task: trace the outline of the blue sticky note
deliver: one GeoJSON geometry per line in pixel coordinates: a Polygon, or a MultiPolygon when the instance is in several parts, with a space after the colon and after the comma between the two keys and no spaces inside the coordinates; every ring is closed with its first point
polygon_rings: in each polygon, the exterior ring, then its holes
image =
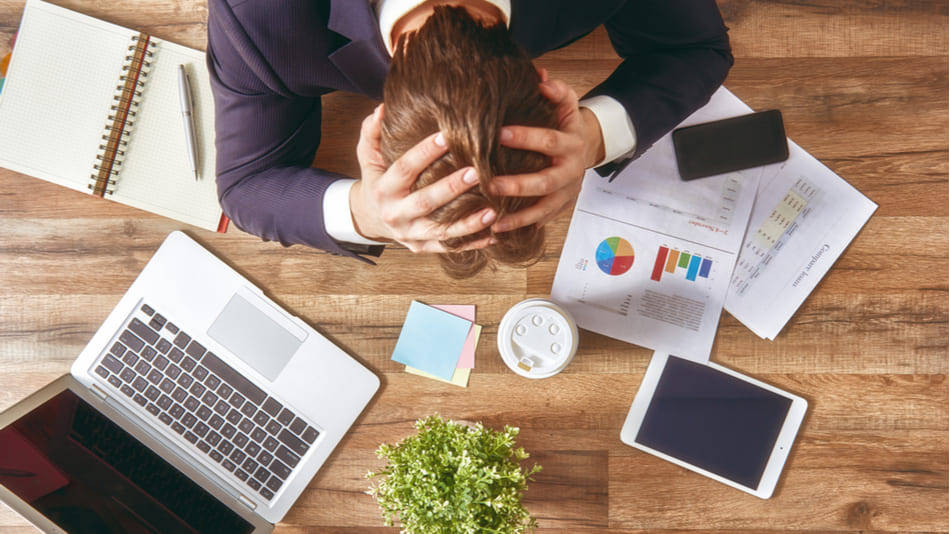
{"type": "Polygon", "coordinates": [[[423,304],[413,300],[410,307],[391,359],[448,380],[452,378],[472,323],[454,315],[423,304]]]}

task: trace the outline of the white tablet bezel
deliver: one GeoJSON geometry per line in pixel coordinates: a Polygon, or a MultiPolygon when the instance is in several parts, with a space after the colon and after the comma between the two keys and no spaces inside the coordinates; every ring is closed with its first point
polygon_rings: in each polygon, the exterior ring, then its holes
{"type": "Polygon", "coordinates": [[[746,382],[788,398],[792,401],[757,488],[750,488],[686,462],[636,442],[636,438],[644,417],[651,402],[657,385],[668,360],[668,354],[656,352],[651,360],[621,431],[621,441],[633,447],[715,480],[763,499],[768,499],[772,495],[807,409],[807,400],[709,361],[705,365],[746,382]]]}

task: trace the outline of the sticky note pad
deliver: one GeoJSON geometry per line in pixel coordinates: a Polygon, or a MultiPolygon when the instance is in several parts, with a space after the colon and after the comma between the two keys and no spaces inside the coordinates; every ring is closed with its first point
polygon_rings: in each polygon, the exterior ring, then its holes
{"type": "Polygon", "coordinates": [[[393,353],[392,360],[402,363],[446,380],[451,380],[456,368],[461,353],[472,325],[470,321],[423,304],[417,301],[412,301],[407,316],[393,353]]]}
{"type": "Polygon", "coordinates": [[[406,365],[405,371],[409,373],[444,382],[463,387],[467,387],[468,381],[471,373],[471,369],[463,368],[457,368],[452,376],[451,380],[446,380],[439,377],[414,368],[406,365]]]}
{"type": "MultiPolygon", "coordinates": [[[[456,368],[465,368],[470,369],[474,368],[474,360],[477,341],[481,328],[479,325],[473,325],[468,335],[456,368]]],[[[462,318],[474,322],[475,318],[475,305],[435,305],[434,307],[462,318]]]]}

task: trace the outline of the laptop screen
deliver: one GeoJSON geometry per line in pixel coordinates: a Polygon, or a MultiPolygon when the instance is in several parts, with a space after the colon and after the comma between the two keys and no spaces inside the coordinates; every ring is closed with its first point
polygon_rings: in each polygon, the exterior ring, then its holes
{"type": "Polygon", "coordinates": [[[65,390],[0,431],[0,483],[54,523],[70,533],[181,532],[248,533],[254,527],[127,432],[69,390],[65,390]]]}

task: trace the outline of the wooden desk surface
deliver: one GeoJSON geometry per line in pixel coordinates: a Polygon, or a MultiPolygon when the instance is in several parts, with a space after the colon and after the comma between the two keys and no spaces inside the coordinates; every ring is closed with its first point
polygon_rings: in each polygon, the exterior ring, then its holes
{"type": "MultiPolygon", "coordinates": [[[[571,366],[555,378],[530,382],[509,372],[496,354],[495,335],[500,318],[513,303],[549,292],[570,214],[552,222],[547,254],[529,270],[504,270],[456,283],[442,275],[433,259],[390,248],[376,268],[298,247],[285,249],[234,230],[223,236],[188,227],[188,233],[261,286],[286,307],[322,330],[382,377],[382,390],[280,526],[283,532],[362,533],[396,532],[383,527],[363,474],[380,465],[373,452],[379,443],[396,441],[412,431],[411,421],[431,413],[522,428],[520,442],[544,468],[528,492],[527,503],[545,533],[822,532],[948,532],[948,69],[947,1],[860,2],[856,0],[767,2],[720,0],[737,59],[725,85],[755,109],[781,108],[789,136],[877,203],[876,214],[774,343],[760,339],[727,314],[723,314],[712,359],[806,397],[812,405],[775,496],[765,502],[622,445],[618,433],[652,352],[584,331],[579,352],[571,366]],[[462,389],[406,374],[389,358],[411,298],[430,303],[469,303],[478,305],[478,322],[485,327],[469,389],[462,389]]],[[[64,373],[165,236],[182,224],[0,169],[0,411],[64,373]]],[[[62,5],[187,45],[204,49],[207,11],[204,1],[171,0],[57,1],[62,5]]],[[[325,98],[324,142],[316,163],[339,172],[356,173],[354,150],[360,120],[374,105],[366,98],[334,93],[325,98]]],[[[603,30],[537,62],[583,91],[605,77],[618,62],[603,30]]],[[[0,2],[0,54],[17,28],[23,0],[0,2]]],[[[15,532],[33,531],[19,515],[0,507],[0,530],[15,532]]]]}

